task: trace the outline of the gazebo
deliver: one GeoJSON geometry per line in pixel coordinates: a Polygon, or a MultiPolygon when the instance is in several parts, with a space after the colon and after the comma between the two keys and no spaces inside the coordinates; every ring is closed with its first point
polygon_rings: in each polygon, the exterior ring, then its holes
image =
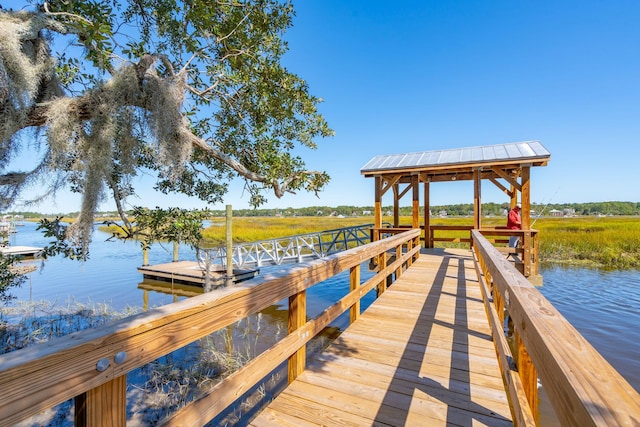
{"type": "Polygon", "coordinates": [[[521,245],[518,254],[522,256],[523,272],[525,276],[537,275],[537,233],[531,229],[530,204],[530,169],[535,166],[546,166],[550,158],[550,153],[538,140],[514,143],[388,155],[379,155],[374,157],[361,168],[361,173],[366,177],[373,177],[375,181],[374,226],[376,230],[382,229],[382,196],[390,190],[393,190],[393,203],[394,227],[399,228],[399,205],[402,198],[411,191],[412,198],[412,228],[420,228],[420,183],[424,184],[424,205],[424,235],[425,247],[432,248],[434,243],[433,232],[435,228],[430,225],[430,183],[473,180],[474,196],[474,222],[472,227],[460,227],[456,229],[470,229],[474,228],[495,236],[520,235],[521,245]],[[489,180],[509,197],[511,209],[520,200],[522,207],[521,215],[522,230],[517,231],[495,228],[483,231],[481,206],[482,180],[489,180]]]}

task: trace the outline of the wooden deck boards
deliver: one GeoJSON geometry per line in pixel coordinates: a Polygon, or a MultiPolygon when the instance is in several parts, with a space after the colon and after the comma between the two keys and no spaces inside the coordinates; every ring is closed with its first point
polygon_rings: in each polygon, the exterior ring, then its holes
{"type": "MultiPolygon", "coordinates": [[[[172,282],[199,286],[203,286],[205,282],[205,277],[203,268],[195,261],[179,261],[173,262],[139,267],[138,272],[142,273],[144,278],[147,279],[172,283],[172,282]]],[[[254,269],[250,270],[238,270],[234,269],[233,274],[234,275],[233,282],[235,283],[255,277],[259,270],[254,269]]],[[[213,287],[225,285],[226,270],[212,270],[211,273],[210,283],[213,287]]]]}
{"type": "Polygon", "coordinates": [[[493,426],[512,425],[510,411],[477,281],[469,251],[449,250],[424,254],[321,355],[309,363],[305,372],[285,390],[252,422],[251,426],[377,426],[488,425],[493,426]]]}

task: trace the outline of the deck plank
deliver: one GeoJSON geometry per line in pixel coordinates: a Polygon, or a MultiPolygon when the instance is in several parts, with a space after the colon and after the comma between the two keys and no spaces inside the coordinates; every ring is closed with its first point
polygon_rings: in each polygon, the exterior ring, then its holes
{"type": "Polygon", "coordinates": [[[252,421],[251,426],[290,425],[340,426],[389,425],[512,425],[511,415],[475,273],[469,251],[447,251],[436,254],[424,254],[339,337],[324,352],[309,363],[307,369],[272,402],[269,407],[252,421]]]}

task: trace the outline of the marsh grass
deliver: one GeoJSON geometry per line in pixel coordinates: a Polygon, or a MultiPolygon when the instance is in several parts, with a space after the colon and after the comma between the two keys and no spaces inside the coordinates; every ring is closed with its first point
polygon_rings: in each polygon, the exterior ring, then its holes
{"type": "MultiPolygon", "coordinates": [[[[235,243],[240,243],[266,240],[288,236],[303,234],[365,224],[373,222],[373,217],[345,217],[343,218],[322,216],[324,217],[234,217],[232,221],[233,239],[235,243]]],[[[224,245],[226,229],[225,218],[213,218],[211,222],[211,226],[203,230],[203,238],[208,244],[217,245],[224,245]]],[[[386,217],[384,221],[390,221],[386,217]]]]}
{"type": "MultiPolygon", "coordinates": [[[[533,228],[539,230],[540,258],[543,263],[573,265],[596,268],[619,269],[640,268],[640,217],[591,217],[541,218],[534,221],[533,228]]],[[[360,217],[239,217],[233,219],[233,234],[235,243],[264,240],[364,224],[373,223],[373,216],[360,217]]],[[[212,219],[212,226],[204,230],[203,234],[208,242],[214,245],[224,245],[225,231],[224,218],[212,219]]],[[[473,217],[432,217],[431,225],[473,225],[473,217]]],[[[483,226],[493,227],[505,225],[505,217],[484,217],[482,221],[483,226]]],[[[439,231],[437,235],[441,237],[451,237],[468,238],[468,233],[464,231],[439,231]]],[[[436,247],[469,247],[463,243],[450,243],[436,242],[436,247]]],[[[401,217],[400,224],[411,224],[411,217],[401,217]]],[[[393,222],[392,217],[384,217],[382,221],[393,222]]]]}
{"type": "Polygon", "coordinates": [[[575,218],[543,218],[536,222],[535,226],[540,232],[540,246],[541,260],[546,263],[556,263],[578,265],[590,267],[613,269],[640,269],[640,217],[577,217],[575,218]]]}
{"type": "MultiPolygon", "coordinates": [[[[165,416],[192,401],[270,346],[273,341],[280,339],[286,334],[286,321],[282,320],[274,322],[263,317],[261,312],[239,321],[227,328],[216,332],[189,345],[132,371],[127,374],[127,398],[128,426],[146,426],[154,424],[165,416]]],[[[115,320],[135,314],[140,310],[133,307],[121,312],[112,311],[106,304],[81,304],[73,301],[62,307],[53,302],[26,303],[17,303],[11,307],[2,309],[0,321],[0,353],[6,353],[85,329],[102,326],[115,320]]],[[[235,424],[237,420],[244,419],[274,393],[274,389],[283,386],[283,372],[274,372],[222,416],[223,423],[235,424]]],[[[20,426],[43,425],[67,425],[73,418],[73,401],[69,400],[18,425],[20,426]]]]}
{"type": "MultiPolygon", "coordinates": [[[[535,220],[533,227],[539,231],[540,255],[541,262],[551,264],[579,265],[585,267],[615,269],[640,268],[640,217],[598,217],[591,216],[568,218],[542,218],[535,220]]],[[[239,243],[273,239],[289,236],[373,223],[373,216],[351,217],[233,217],[233,243],[239,243]]],[[[212,218],[210,227],[203,230],[203,246],[221,246],[225,244],[225,218],[212,218]]],[[[473,225],[473,217],[431,217],[431,225],[473,225]]],[[[491,227],[505,225],[505,217],[484,217],[482,221],[483,226],[491,227]]],[[[469,238],[468,231],[437,231],[437,237],[448,237],[469,238]]],[[[436,242],[436,247],[469,247],[464,243],[452,243],[436,242]]],[[[400,219],[401,224],[411,224],[411,217],[405,216],[400,219]]],[[[382,221],[392,223],[393,217],[384,217],[382,221]]]]}
{"type": "Polygon", "coordinates": [[[0,354],[6,353],[43,342],[81,330],[101,326],[114,320],[134,314],[138,311],[132,307],[120,312],[112,311],[107,304],[83,304],[76,302],[68,302],[63,306],[54,301],[27,302],[17,301],[10,306],[1,308],[0,315],[0,354]]]}

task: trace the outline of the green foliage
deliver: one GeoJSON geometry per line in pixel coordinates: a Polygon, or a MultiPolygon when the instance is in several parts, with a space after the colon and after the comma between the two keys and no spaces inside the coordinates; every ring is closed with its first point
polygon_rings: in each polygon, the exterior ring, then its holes
{"type": "Polygon", "coordinates": [[[140,240],[143,249],[148,249],[153,242],[161,241],[165,241],[190,244],[193,247],[197,246],[202,238],[202,221],[211,215],[207,210],[200,210],[194,211],[177,208],[162,209],[158,208],[153,210],[137,207],[132,214],[136,228],[135,237],[140,240]]]}
{"type": "Polygon", "coordinates": [[[68,234],[69,226],[64,224],[61,217],[57,217],[53,220],[49,220],[45,218],[41,219],[37,229],[43,232],[44,237],[52,238],[49,244],[44,247],[42,254],[43,258],[59,255],[62,255],[71,259],[86,260],[88,257],[88,251],[84,250],[82,246],[72,240],[68,240],[68,234]]]}
{"type": "MultiPolygon", "coordinates": [[[[0,209],[10,205],[34,182],[50,183],[34,199],[66,186],[84,196],[77,226],[65,233],[86,247],[97,207],[109,193],[125,222],[124,201],[135,192],[134,179],[140,172],[156,174],[156,188],[164,193],[179,192],[213,203],[222,201],[231,179],[243,179],[253,207],[266,203],[269,191],[279,197],[302,190],[320,192],[330,179],[325,172],[307,169],[303,160],[294,154],[298,147],[316,148],[316,139],[334,134],[316,107],[323,100],[312,95],[306,82],[280,64],[287,47],[284,37],[295,13],[290,2],[271,0],[228,1],[128,0],[50,1],[43,3],[26,0],[26,4],[13,4],[15,10],[0,9],[0,81],[7,90],[0,93],[0,209]],[[10,164],[14,154],[36,148],[45,154],[32,170],[13,173],[10,164]]],[[[66,253],[68,248],[57,248],[59,253],[66,253]]]]}
{"type": "Polygon", "coordinates": [[[25,277],[16,272],[12,267],[17,258],[10,256],[5,256],[0,253],[0,303],[4,304],[14,298],[10,293],[10,289],[21,285],[24,281],[25,277]]]}

